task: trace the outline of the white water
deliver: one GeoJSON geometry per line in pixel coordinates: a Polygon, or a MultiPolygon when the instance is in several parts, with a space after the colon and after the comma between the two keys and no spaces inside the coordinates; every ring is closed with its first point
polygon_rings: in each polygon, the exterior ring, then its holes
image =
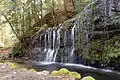
{"type": "Polygon", "coordinates": [[[74,41],[75,43],[74,36],[75,38],[74,34],[74,30],[76,26],[76,23],[72,29],[71,36],[72,46],[72,50],[70,56],[73,56],[74,54],[75,46],[74,41]]]}
{"type": "Polygon", "coordinates": [[[55,48],[55,40],[56,38],[55,37],[56,33],[55,35],[55,30],[53,30],[53,44],[50,43],[51,46],[52,44],[53,48],[48,50],[46,60],[48,62],[52,62],[50,61],[54,62],[54,58],[55,48]]]}
{"type": "Polygon", "coordinates": [[[48,42],[49,46],[48,50],[46,54],[45,61],[48,62],[55,62],[57,54],[59,49],[60,41],[60,32],[63,27],[63,24],[57,31],[57,38],[56,35],[56,30],[53,30],[53,35],[52,33],[53,37],[51,35],[51,32],[48,33],[48,42]],[[53,47],[54,48],[51,48],[51,44],[53,47]],[[52,37],[52,39],[50,38],[52,37]]]}
{"type": "Polygon", "coordinates": [[[45,33],[45,46],[43,53],[45,53],[47,50],[47,43],[46,42],[47,42],[46,38],[47,38],[45,33]]]}
{"type": "Polygon", "coordinates": [[[48,31],[48,44],[49,48],[47,49],[45,61],[48,61],[48,63],[51,59],[51,54],[49,53],[53,52],[51,48],[51,33],[52,35],[51,31],[48,31]]]}
{"type": "Polygon", "coordinates": [[[80,64],[76,64],[68,63],[64,63],[50,62],[33,62],[34,65],[44,65],[48,66],[53,65],[60,65],[66,67],[73,67],[77,69],[81,69],[90,70],[95,72],[108,73],[110,74],[113,73],[120,75],[120,72],[114,71],[107,69],[100,69],[88,66],[87,66],[80,64]]]}
{"type": "Polygon", "coordinates": [[[58,51],[60,43],[60,33],[61,27],[57,32],[57,38],[56,45],[57,45],[55,54],[53,58],[53,62],[55,62],[58,51]]]}
{"type": "MultiPolygon", "coordinates": [[[[60,43],[61,33],[60,33],[62,29],[64,26],[65,25],[61,25],[59,29],[55,30],[48,30],[48,36],[45,35],[45,46],[43,47],[45,47],[43,52],[45,55],[44,61],[47,62],[55,62],[56,60],[56,56],[57,58],[58,51],[60,48],[60,43]],[[48,37],[48,41],[47,39],[48,37]],[[48,46],[47,44],[48,42],[48,46]]],[[[72,57],[74,56],[75,44],[75,32],[76,22],[71,29],[67,31],[65,29],[64,33],[64,37],[63,35],[64,41],[63,39],[64,45],[64,53],[63,53],[65,56],[64,60],[65,62],[70,61],[72,61],[72,57]],[[70,44],[72,45],[69,45],[70,44]]]]}

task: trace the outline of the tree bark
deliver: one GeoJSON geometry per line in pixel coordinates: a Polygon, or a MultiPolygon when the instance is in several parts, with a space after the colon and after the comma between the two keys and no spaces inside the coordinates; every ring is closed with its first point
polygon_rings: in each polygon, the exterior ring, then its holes
{"type": "Polygon", "coordinates": [[[49,25],[47,26],[49,27],[53,27],[71,18],[76,14],[75,10],[75,6],[74,3],[75,5],[75,0],[64,0],[64,6],[63,4],[64,8],[64,11],[63,9],[54,11],[54,12],[49,13],[39,21],[36,23],[35,24],[33,27],[37,26],[41,27],[41,25],[45,24],[49,25]],[[41,23],[42,20],[42,24],[41,23]]]}

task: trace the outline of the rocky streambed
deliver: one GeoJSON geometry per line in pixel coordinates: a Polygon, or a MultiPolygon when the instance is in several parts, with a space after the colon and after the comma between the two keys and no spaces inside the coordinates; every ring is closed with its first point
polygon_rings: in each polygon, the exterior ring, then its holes
{"type": "Polygon", "coordinates": [[[0,80],[75,80],[75,79],[69,76],[63,76],[65,77],[60,76],[62,77],[58,76],[54,77],[49,74],[49,71],[45,71],[37,72],[33,69],[29,70],[25,69],[27,68],[16,69],[15,70],[16,66],[15,64],[7,63],[0,63],[0,80]]]}

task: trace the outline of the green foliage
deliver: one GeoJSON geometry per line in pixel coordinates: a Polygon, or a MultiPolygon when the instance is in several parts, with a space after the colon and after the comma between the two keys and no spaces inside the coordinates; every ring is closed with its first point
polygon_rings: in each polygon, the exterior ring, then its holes
{"type": "Polygon", "coordinates": [[[93,1],[91,0],[76,0],[76,9],[77,13],[80,13],[88,4],[89,3],[93,1]]]}
{"type": "Polygon", "coordinates": [[[120,42],[119,37],[120,39],[119,35],[117,36],[115,36],[110,39],[104,41],[102,40],[95,40],[93,43],[92,53],[89,57],[90,60],[95,60],[108,62],[115,59],[118,60],[120,60],[119,58],[120,56],[120,42]],[[99,51],[100,48],[103,48],[102,51],[99,51]]]}
{"type": "Polygon", "coordinates": [[[49,25],[45,24],[44,25],[40,27],[40,31],[41,31],[49,25]]]}
{"type": "Polygon", "coordinates": [[[99,40],[95,40],[93,43],[93,49],[98,49],[100,47],[101,43],[102,42],[98,39],[99,40]]]}
{"type": "Polygon", "coordinates": [[[45,15],[41,14],[43,13],[43,10],[41,9],[45,9],[43,7],[43,1],[41,0],[35,1],[37,0],[20,0],[22,1],[18,0],[6,0],[2,1],[0,0],[1,4],[0,2],[0,9],[1,7],[0,14],[0,24],[2,27],[3,38],[3,42],[6,43],[4,44],[11,47],[15,46],[15,50],[14,48],[13,51],[11,55],[11,56],[15,57],[17,55],[22,53],[23,54],[28,52],[25,50],[28,46],[27,45],[27,40],[34,36],[38,33],[45,28],[46,28],[47,24],[44,24],[43,27],[41,22],[41,25],[36,25],[35,26],[36,22],[40,21],[40,19],[45,15]],[[17,45],[17,49],[16,47],[17,45]]]}
{"type": "Polygon", "coordinates": [[[14,58],[19,56],[19,53],[17,49],[16,51],[14,51],[10,54],[9,55],[10,58],[14,58]]]}
{"type": "MultiPolygon", "coordinates": [[[[120,42],[119,39],[117,40],[115,39],[115,37],[113,39],[111,39],[105,42],[106,43],[104,47],[104,53],[106,53],[106,55],[104,55],[106,59],[107,58],[107,59],[115,59],[115,58],[118,58],[120,56],[120,47],[119,46],[120,46],[120,42]],[[113,44],[111,44],[112,42],[113,44]]],[[[119,37],[118,37],[119,38],[119,37]]]]}
{"type": "MultiPolygon", "coordinates": [[[[116,25],[116,24],[120,24],[120,14],[116,15],[118,16],[114,15],[116,16],[111,16],[110,19],[110,23],[116,25]]],[[[115,26],[118,27],[120,26],[115,26]]]]}
{"type": "MultiPolygon", "coordinates": [[[[22,43],[24,49],[25,48],[27,47],[25,43],[27,43],[26,39],[30,38],[34,36],[42,30],[46,28],[47,24],[43,24],[44,21],[42,21],[43,18],[47,13],[52,12],[53,12],[58,9],[63,9],[63,0],[57,0],[59,1],[53,0],[43,0],[45,1],[41,0],[0,0],[0,26],[3,26],[2,32],[3,34],[3,43],[4,41],[5,45],[12,46],[17,43],[18,44],[20,41],[20,45],[17,46],[21,46],[16,50],[20,50],[20,47],[22,50],[21,45],[22,43]],[[37,24],[38,23],[40,24],[37,24]]],[[[13,53],[13,57],[15,54],[17,53],[13,53]]],[[[27,51],[22,51],[25,52],[27,51]]]]}

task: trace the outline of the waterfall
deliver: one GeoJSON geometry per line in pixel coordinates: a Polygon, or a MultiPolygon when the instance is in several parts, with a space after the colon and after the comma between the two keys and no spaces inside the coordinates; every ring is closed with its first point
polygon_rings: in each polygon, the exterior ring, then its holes
{"type": "Polygon", "coordinates": [[[49,61],[47,62],[51,61],[52,57],[52,54],[49,54],[53,52],[53,50],[51,48],[52,43],[50,42],[52,41],[51,38],[52,40],[51,36],[52,38],[51,34],[52,34],[51,30],[48,30],[48,49],[46,53],[46,56],[45,61],[49,61]]]}
{"type": "Polygon", "coordinates": [[[46,38],[47,38],[45,33],[45,46],[44,52],[48,51],[47,50],[47,43],[46,42],[47,42],[46,38]]]}
{"type": "Polygon", "coordinates": [[[42,52],[44,55],[44,61],[47,62],[55,62],[57,58],[57,55],[59,55],[59,51],[62,50],[63,48],[63,52],[61,58],[63,58],[63,61],[61,62],[72,62],[74,59],[73,58],[75,54],[74,55],[75,47],[75,30],[78,34],[79,33],[78,26],[76,27],[77,22],[75,22],[69,29],[65,28],[63,24],[59,27],[58,28],[50,29],[46,30],[46,33],[44,35],[44,45],[43,52],[42,52]],[[63,35],[63,47],[61,50],[60,44],[61,46],[61,39],[60,41],[61,35],[63,35]]]}
{"type": "Polygon", "coordinates": [[[47,45],[46,41],[47,43],[46,37],[46,33],[44,36],[45,41],[44,44],[44,49],[42,53],[46,53],[47,49],[47,45]]]}
{"type": "MultiPolygon", "coordinates": [[[[92,21],[97,14],[97,12],[96,15],[89,16],[89,15],[84,15],[85,17],[85,21],[83,18],[82,20],[84,21],[79,20],[83,17],[77,16],[79,17],[72,21],[71,21],[69,25],[65,25],[63,22],[63,24],[58,26],[54,28],[51,28],[47,29],[44,35],[44,42],[45,40],[43,51],[44,57],[44,61],[49,62],[54,62],[58,61],[59,62],[63,62],[67,63],[74,62],[76,58],[74,57],[78,56],[81,58],[82,54],[89,55],[89,53],[91,53],[93,45],[93,41],[95,41],[91,39],[96,35],[95,32],[98,29],[103,30],[104,28],[104,31],[103,31],[107,37],[109,37],[106,26],[107,24],[107,19],[109,15],[109,12],[107,12],[109,2],[107,1],[109,0],[103,0],[105,1],[100,0],[102,1],[103,9],[103,11],[101,11],[102,15],[101,14],[99,15],[104,17],[103,18],[102,23],[103,21],[103,26],[100,25],[101,27],[99,28],[99,25],[96,28],[96,24],[92,21]],[[91,18],[92,16],[93,18],[93,19],[91,18]],[[88,16],[90,17],[89,19],[88,16]],[[86,18],[88,19],[87,21],[86,18]]],[[[93,5],[89,5],[91,9],[91,11],[87,9],[88,7],[84,8],[87,10],[85,11],[81,13],[87,14],[90,12],[91,14],[96,12],[96,11],[92,12],[91,13],[94,3],[98,4],[97,1],[99,0],[94,0],[96,1],[92,2],[93,5]],[[89,12],[85,12],[87,11],[88,11],[89,12]]]]}
{"type": "Polygon", "coordinates": [[[74,37],[74,30],[76,26],[76,24],[75,24],[72,29],[71,35],[72,47],[71,55],[69,56],[73,56],[74,54],[75,45],[74,42],[75,42],[74,37]]]}
{"type": "MultiPolygon", "coordinates": [[[[48,44],[49,48],[47,49],[46,56],[44,61],[49,62],[55,62],[57,54],[59,49],[60,41],[60,32],[63,27],[63,24],[57,31],[57,36],[56,34],[56,30],[54,30],[50,31],[52,30],[48,31],[48,44]]],[[[45,39],[45,41],[46,41],[46,40],[45,39]]]]}
{"type": "Polygon", "coordinates": [[[55,52],[55,30],[53,30],[53,33],[52,36],[54,37],[51,39],[51,32],[49,38],[50,41],[49,41],[49,45],[51,46],[49,48],[47,53],[46,60],[47,62],[50,62],[53,61],[53,58],[54,58],[54,52],[55,52]],[[52,41],[53,41],[53,42],[52,41]],[[51,47],[52,46],[52,47],[51,47]],[[53,48],[52,48],[53,47],[53,48]]]}
{"type": "Polygon", "coordinates": [[[59,49],[60,41],[60,32],[63,26],[63,24],[57,31],[57,35],[56,46],[56,50],[53,60],[55,62],[57,54],[59,49]]]}

